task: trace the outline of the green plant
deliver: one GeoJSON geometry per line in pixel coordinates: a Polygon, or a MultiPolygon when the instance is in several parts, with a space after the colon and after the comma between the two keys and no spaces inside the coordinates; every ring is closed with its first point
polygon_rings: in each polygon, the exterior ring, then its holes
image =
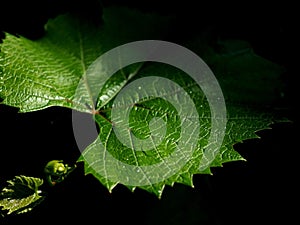
{"type": "MultiPolygon", "coordinates": [[[[45,36],[35,41],[22,37],[16,37],[8,33],[1,45],[0,62],[0,96],[3,100],[3,104],[18,108],[20,112],[27,113],[55,106],[70,108],[80,114],[88,114],[98,127],[99,134],[95,141],[87,146],[74,165],[80,162],[84,163],[85,174],[91,174],[97,179],[111,192],[118,183],[122,183],[119,178],[113,179],[102,175],[107,167],[97,164],[100,152],[103,148],[119,161],[135,167],[137,173],[143,173],[143,166],[155,164],[168,158],[182,139],[181,134],[187,132],[187,138],[190,134],[189,123],[183,130],[179,111],[193,111],[182,103],[180,110],[161,97],[151,96],[133,104],[129,116],[130,131],[127,140],[131,140],[131,134],[142,140],[157,137],[159,145],[153,145],[152,151],[135,151],[136,146],[129,147],[121,141],[115,133],[111,114],[114,107],[121,112],[126,108],[126,104],[114,106],[116,98],[123,88],[141,79],[151,76],[163,77],[176,83],[186,92],[195,105],[195,110],[200,116],[196,119],[199,123],[196,143],[191,156],[179,170],[164,179],[154,183],[150,182],[146,185],[126,185],[131,191],[140,188],[154,194],[160,198],[166,185],[172,186],[177,182],[193,187],[193,174],[211,174],[211,167],[221,167],[224,163],[242,160],[246,160],[232,147],[237,143],[257,137],[256,132],[270,127],[273,122],[286,121],[273,113],[271,102],[281,94],[281,84],[279,78],[283,72],[283,68],[257,55],[245,40],[221,40],[217,42],[218,49],[211,47],[205,37],[199,36],[182,44],[200,55],[213,71],[222,89],[225,98],[227,111],[225,136],[221,147],[216,149],[213,161],[208,163],[202,170],[205,149],[211,144],[209,140],[213,119],[210,104],[205,93],[194,80],[183,71],[163,63],[151,62],[141,62],[122,67],[122,57],[119,61],[121,69],[115,73],[106,81],[99,93],[91,91],[94,87],[93,79],[98,77],[89,72],[89,68],[97,58],[111,49],[130,42],[149,39],[156,40],[163,39],[172,18],[143,13],[125,8],[104,8],[102,23],[100,18],[96,22],[71,14],[61,15],[47,23],[45,36]],[[165,136],[158,129],[163,120],[166,124],[165,136]],[[83,89],[77,89],[83,78],[83,89]]],[[[27,177],[20,175],[9,181],[8,187],[4,188],[0,197],[0,206],[10,214],[27,212],[42,200],[39,190],[43,180],[39,178],[27,177]],[[19,202],[16,208],[15,199],[26,199],[19,202]]],[[[60,182],[74,169],[55,161],[56,169],[49,171],[46,164],[46,178],[51,184],[60,182]]],[[[165,97],[176,96],[177,91],[173,92],[165,87],[165,97]]],[[[144,178],[151,181],[151,178],[145,173],[144,178]]],[[[153,87],[146,91],[158,91],[153,87]]],[[[178,158],[184,161],[185,154],[178,158]]],[[[217,118],[220,123],[223,118],[217,118]]],[[[111,173],[118,174],[118,170],[111,173]]]]}

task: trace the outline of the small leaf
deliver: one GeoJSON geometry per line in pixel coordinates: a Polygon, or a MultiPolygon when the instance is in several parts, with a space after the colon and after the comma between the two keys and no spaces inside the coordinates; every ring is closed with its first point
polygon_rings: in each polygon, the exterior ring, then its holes
{"type": "Polygon", "coordinates": [[[12,214],[19,214],[28,212],[40,203],[44,198],[41,194],[39,188],[43,183],[43,179],[33,177],[29,177],[22,175],[19,176],[15,176],[15,178],[6,182],[8,183],[7,187],[3,188],[0,194],[0,204],[1,210],[3,210],[7,215],[12,214]]]}

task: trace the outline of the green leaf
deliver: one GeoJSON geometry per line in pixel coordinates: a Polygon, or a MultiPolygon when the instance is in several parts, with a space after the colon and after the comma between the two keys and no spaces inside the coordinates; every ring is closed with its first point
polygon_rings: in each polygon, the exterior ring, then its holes
{"type": "MultiPolygon", "coordinates": [[[[145,166],[157,164],[157,170],[164,174],[165,168],[164,163],[170,155],[174,151],[183,137],[181,135],[185,132],[181,125],[181,118],[175,108],[165,100],[158,98],[145,99],[137,104],[135,104],[130,113],[129,120],[130,132],[138,138],[143,139],[150,137],[154,138],[156,134],[150,132],[150,121],[154,118],[162,118],[166,123],[167,130],[163,140],[158,146],[154,145],[150,148],[140,152],[133,144],[130,148],[119,139],[114,132],[114,127],[111,122],[111,113],[113,101],[106,105],[102,110],[100,115],[95,115],[95,119],[99,127],[99,135],[96,141],[87,147],[78,161],[85,161],[85,173],[92,174],[111,191],[119,183],[124,183],[124,177],[128,176],[128,181],[132,176],[136,179],[140,179],[142,184],[138,187],[161,197],[165,185],[173,186],[175,182],[193,186],[193,174],[212,174],[211,167],[219,167],[226,163],[245,159],[233,148],[234,144],[241,142],[248,139],[259,138],[256,132],[265,129],[269,129],[271,124],[279,120],[273,115],[266,110],[262,111],[257,110],[244,106],[231,104],[227,105],[228,119],[223,143],[219,151],[211,165],[205,170],[200,170],[204,150],[209,143],[209,139],[211,128],[211,117],[209,104],[203,92],[191,78],[181,71],[165,64],[154,64],[142,68],[137,76],[132,82],[136,79],[146,77],[152,74],[161,77],[167,78],[175,82],[186,91],[194,102],[199,115],[200,129],[197,144],[190,158],[184,166],[160,182],[153,182],[151,176],[153,173],[147,171],[145,166]],[[124,164],[133,166],[138,173],[121,172],[124,168],[124,164]]],[[[189,104],[185,107],[185,103],[181,101],[182,111],[190,111],[189,104]]],[[[115,110],[123,111],[126,106],[121,104],[115,110]]],[[[165,96],[173,96],[179,93],[170,92],[166,92],[165,96]]],[[[154,89],[162,87],[152,86],[154,92],[162,91],[154,89]]],[[[183,155],[177,158],[178,161],[185,160],[183,155]]],[[[135,186],[127,185],[128,188],[134,190],[135,186]]],[[[169,170],[165,171],[172,173],[171,165],[169,170]]],[[[159,123],[155,128],[162,126],[159,123]]],[[[161,173],[160,178],[165,176],[161,173]]],[[[186,131],[188,134],[188,127],[186,131]]]]}
{"type": "Polygon", "coordinates": [[[15,178],[6,182],[8,183],[7,187],[3,188],[0,194],[0,204],[1,210],[7,214],[7,215],[12,214],[19,214],[28,212],[40,203],[45,198],[41,194],[39,188],[43,183],[43,179],[33,177],[29,177],[22,175],[19,176],[15,176],[15,178]]]}
{"type": "MultiPolygon", "coordinates": [[[[81,78],[85,76],[86,71],[90,64],[101,55],[112,48],[131,41],[142,40],[147,38],[154,39],[160,38],[166,32],[164,28],[170,19],[158,16],[144,14],[138,11],[121,8],[105,8],[103,18],[103,24],[96,24],[70,14],[58,16],[57,18],[49,20],[45,27],[47,34],[41,39],[34,41],[21,37],[16,37],[8,33],[1,45],[0,66],[0,98],[4,99],[3,103],[11,106],[18,107],[21,112],[28,112],[43,109],[52,106],[60,106],[67,107],[84,112],[90,112],[96,108],[93,101],[90,90],[92,81],[87,80],[82,91],[82,99],[87,99],[88,106],[74,100],[75,91],[81,78]],[[122,23],[125,17],[126,22],[122,23]]],[[[132,73],[134,74],[139,67],[137,65],[130,69],[129,75],[120,70],[121,76],[115,76],[110,82],[114,84],[114,88],[102,89],[102,101],[98,103],[98,107],[110,100],[112,96],[124,86],[132,73]]]]}
{"type": "MultiPolygon", "coordinates": [[[[225,40],[219,44],[222,50],[215,49],[200,37],[195,43],[186,43],[190,48],[200,55],[211,68],[219,82],[226,100],[227,118],[215,118],[211,111],[210,103],[202,89],[189,75],[175,67],[161,63],[136,63],[120,69],[106,83],[95,85],[98,74],[89,74],[88,69],[98,57],[114,47],[136,40],[153,39],[163,39],[161,35],[165,32],[169,19],[151,14],[147,14],[122,8],[104,8],[103,24],[96,24],[77,18],[72,15],[63,15],[49,21],[46,26],[47,35],[39,40],[32,41],[22,37],[18,38],[8,34],[1,45],[0,66],[0,96],[5,104],[19,108],[21,112],[30,112],[52,106],[68,107],[80,112],[92,114],[99,131],[97,139],[88,145],[78,160],[84,162],[85,173],[92,175],[111,191],[119,183],[126,185],[132,191],[138,187],[161,197],[165,186],[180,183],[193,186],[193,174],[212,174],[211,167],[220,167],[225,163],[246,159],[234,149],[234,145],[247,139],[258,138],[256,132],[263,129],[269,129],[271,124],[279,121],[272,112],[272,104],[280,87],[279,76],[284,71],[281,67],[255,54],[249,43],[238,40],[225,40]],[[221,131],[212,132],[213,122],[222,124],[227,119],[225,135],[220,150],[210,140],[210,136],[219,136],[221,131]],[[113,113],[123,113],[128,107],[132,107],[128,114],[128,126],[123,127],[116,133],[116,124],[112,118],[113,113]],[[141,93],[149,95],[137,102],[128,103],[128,99],[119,95],[125,89],[138,97],[141,93]],[[206,151],[210,148],[214,151],[213,160],[208,167],[205,163],[206,151]],[[163,78],[177,85],[175,89],[170,89],[170,85],[160,86],[162,80],[158,78],[163,78]],[[149,79],[143,85],[128,87],[141,79],[149,79]],[[96,90],[100,86],[104,87],[100,90],[96,90]],[[174,104],[176,97],[178,105],[174,104]],[[160,96],[154,95],[160,92],[160,96]]],[[[100,75],[106,76],[106,65],[101,64],[100,75]]],[[[127,123],[120,114],[118,122],[127,123]]],[[[122,66],[122,59],[115,60],[122,66]]]]}

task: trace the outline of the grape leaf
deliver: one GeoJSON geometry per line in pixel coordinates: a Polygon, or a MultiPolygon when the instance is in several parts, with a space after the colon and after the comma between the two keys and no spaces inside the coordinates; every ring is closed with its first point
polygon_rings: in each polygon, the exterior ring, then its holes
{"type": "MultiPolygon", "coordinates": [[[[11,106],[18,107],[21,112],[28,112],[42,109],[52,106],[60,106],[67,107],[84,112],[90,112],[93,107],[93,101],[89,101],[89,106],[84,105],[80,102],[74,102],[74,94],[80,80],[84,76],[89,65],[98,57],[105,52],[112,48],[128,42],[148,38],[156,39],[165,34],[164,28],[170,19],[159,16],[145,15],[137,11],[117,8],[106,8],[103,17],[104,22],[101,24],[95,24],[71,14],[62,15],[48,21],[46,28],[47,35],[39,40],[33,41],[27,39],[23,37],[18,38],[6,32],[5,41],[1,44],[0,71],[0,98],[4,99],[3,103],[11,106]],[[126,18],[126,23],[119,22],[126,18]]],[[[130,77],[139,67],[134,65],[129,74],[125,74],[122,70],[120,76],[115,76],[110,82],[114,84],[114,88],[102,89],[102,96],[106,96],[102,101],[102,105],[109,101],[114,94],[124,86],[130,77]]],[[[91,99],[89,91],[90,87],[87,83],[82,93],[82,98],[91,99]]]]}
{"type": "MultiPolygon", "coordinates": [[[[248,139],[259,138],[256,132],[263,129],[269,129],[271,124],[276,121],[276,117],[266,111],[257,111],[245,106],[231,104],[227,105],[228,118],[224,140],[222,145],[214,160],[206,170],[200,170],[204,150],[209,143],[209,138],[211,130],[211,117],[209,104],[203,92],[192,79],[185,74],[172,67],[162,64],[153,64],[140,70],[138,75],[132,82],[136,79],[146,77],[151,74],[155,74],[160,77],[164,77],[174,81],[188,93],[194,102],[199,116],[200,124],[197,145],[192,154],[184,166],[179,169],[175,166],[176,173],[171,165],[167,165],[170,169],[165,169],[166,160],[175,149],[179,142],[184,138],[181,134],[185,132],[182,127],[181,119],[189,119],[188,116],[181,118],[176,110],[167,102],[159,98],[154,98],[146,99],[134,105],[130,113],[129,120],[129,131],[135,136],[141,139],[149,138],[154,139],[157,134],[151,132],[149,127],[153,118],[162,118],[167,125],[167,130],[163,140],[159,145],[155,145],[140,152],[134,144],[130,147],[123,144],[114,132],[114,125],[110,122],[111,118],[112,104],[116,104],[113,100],[103,108],[101,115],[95,115],[95,119],[99,127],[99,135],[96,141],[87,147],[78,160],[85,162],[85,172],[93,174],[98,179],[111,191],[119,183],[128,183],[127,187],[133,190],[137,186],[160,197],[166,185],[173,186],[175,182],[193,186],[193,174],[212,174],[211,167],[221,167],[223,163],[241,160],[245,160],[238,152],[234,150],[233,145],[248,139]],[[157,176],[152,179],[153,171],[148,172],[147,165],[160,165],[155,169],[159,172],[157,176]],[[135,166],[130,170],[135,170],[136,174],[125,169],[125,164],[135,166]],[[156,177],[160,178],[165,177],[161,182],[157,182],[156,177]],[[132,180],[138,184],[143,185],[129,185],[132,180]],[[173,174],[167,177],[167,172],[173,174]]],[[[182,111],[191,111],[190,104],[180,101],[182,111]]],[[[177,162],[185,161],[186,155],[182,155],[176,158],[177,162]]],[[[164,87],[156,86],[152,86],[154,92],[159,92],[164,87]]],[[[122,111],[126,106],[120,104],[114,109],[122,111]]],[[[166,91],[166,95],[175,96],[179,93],[166,91]]],[[[194,125],[191,123],[185,128],[187,133],[192,133],[186,128],[194,125]]],[[[154,128],[161,126],[159,123],[154,128]]],[[[155,84],[155,79],[151,81],[155,84]]],[[[127,139],[131,139],[130,135],[127,139]]],[[[190,134],[189,137],[194,136],[190,134]]]]}
{"type": "Polygon", "coordinates": [[[6,182],[8,183],[7,187],[3,188],[0,194],[0,209],[8,215],[11,214],[18,214],[25,213],[31,210],[36,206],[41,203],[44,198],[41,194],[39,188],[43,183],[43,179],[33,177],[29,177],[22,175],[19,176],[15,176],[15,178],[6,182]]]}
{"type": "MultiPolygon", "coordinates": [[[[95,85],[99,75],[87,73],[98,57],[113,48],[131,41],[149,39],[161,39],[170,19],[151,14],[146,14],[124,8],[104,8],[103,23],[97,25],[70,15],[62,15],[48,22],[46,26],[47,33],[43,38],[34,41],[8,34],[1,45],[0,66],[0,96],[5,104],[19,108],[21,112],[30,112],[52,106],[68,107],[80,112],[92,115],[99,129],[99,134],[95,141],[87,144],[78,161],[84,161],[85,174],[91,174],[111,191],[120,182],[133,191],[137,186],[160,197],[165,186],[180,183],[193,186],[193,175],[203,173],[211,174],[211,167],[220,167],[223,163],[246,159],[233,149],[234,144],[250,138],[258,138],[256,131],[270,128],[271,124],[279,120],[262,106],[273,100],[272,96],[277,89],[279,76],[283,71],[281,67],[255,54],[251,48],[241,49],[239,40],[222,42],[222,51],[217,51],[202,39],[199,45],[203,47],[199,52],[195,46],[195,51],[203,57],[215,74],[225,95],[227,112],[226,118],[217,118],[212,114],[209,101],[202,89],[193,79],[180,69],[161,63],[138,63],[127,66],[118,71],[104,83],[95,85]],[[214,148],[214,144],[209,139],[211,135],[217,136],[220,131],[212,132],[212,121],[223,123],[225,119],[227,123],[224,139],[220,149],[214,149],[214,159],[208,166],[204,166],[203,161],[208,148],[214,148]],[[121,140],[115,130],[116,124],[112,118],[115,113],[124,112],[129,106],[131,109],[128,114],[128,126],[118,131],[126,137],[121,140]],[[122,94],[125,89],[135,95],[147,94],[147,98],[128,104],[128,99],[122,98],[122,94]],[[169,85],[160,86],[161,81],[160,77],[177,84],[175,89],[169,89],[169,85]],[[141,79],[149,81],[139,86],[130,86],[141,79]],[[271,80],[273,84],[265,90],[265,83],[271,80]],[[173,103],[177,97],[177,108],[173,103]],[[116,104],[119,95],[121,100],[116,104]],[[100,90],[96,90],[100,86],[104,87],[100,90]],[[262,84],[259,86],[252,85],[258,83],[262,84]]],[[[100,76],[106,76],[106,64],[100,64],[100,76]]],[[[115,58],[122,68],[122,59],[115,58]]],[[[126,120],[119,114],[122,124],[126,120]]]]}

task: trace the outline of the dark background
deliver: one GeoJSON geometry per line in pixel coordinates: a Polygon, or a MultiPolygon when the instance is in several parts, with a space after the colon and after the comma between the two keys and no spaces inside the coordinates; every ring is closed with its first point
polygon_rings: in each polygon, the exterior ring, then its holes
{"type": "MultiPolygon", "coordinates": [[[[242,2],[233,4],[213,2],[197,4],[190,0],[180,2],[151,0],[153,1],[102,1],[104,7],[110,4],[125,5],[149,12],[177,15],[177,24],[169,29],[172,39],[179,42],[205,30],[212,29],[217,36],[242,39],[250,42],[256,53],[287,68],[287,72],[283,75],[282,80],[286,85],[285,96],[276,103],[293,123],[272,124],[272,129],[258,132],[260,139],[248,140],[234,147],[248,162],[231,162],[220,168],[213,168],[213,175],[194,175],[195,189],[177,184],[173,187],[166,187],[161,200],[152,195],[138,189],[133,194],[120,184],[110,194],[92,175],[84,176],[82,165],[64,182],[52,189],[47,189],[48,195],[43,203],[30,213],[14,217],[0,218],[0,224],[39,224],[48,222],[58,224],[79,222],[101,224],[105,223],[122,224],[175,224],[207,224],[211,225],[273,223],[289,224],[295,221],[298,198],[296,183],[298,177],[296,156],[299,149],[297,141],[297,114],[294,106],[299,102],[296,96],[296,61],[294,57],[296,50],[295,32],[298,28],[294,15],[294,7],[286,3],[264,5],[252,2],[242,2]]],[[[0,152],[0,187],[4,186],[6,181],[16,175],[23,174],[30,176],[42,176],[45,163],[53,158],[62,159],[71,164],[80,156],[73,135],[71,117],[71,110],[56,107],[26,114],[20,114],[14,109],[0,104],[0,152]]],[[[99,13],[97,1],[90,0],[82,1],[53,0],[39,1],[12,1],[0,3],[0,30],[21,35],[33,39],[43,36],[43,27],[48,19],[65,12],[73,12],[91,15],[99,13]]]]}

